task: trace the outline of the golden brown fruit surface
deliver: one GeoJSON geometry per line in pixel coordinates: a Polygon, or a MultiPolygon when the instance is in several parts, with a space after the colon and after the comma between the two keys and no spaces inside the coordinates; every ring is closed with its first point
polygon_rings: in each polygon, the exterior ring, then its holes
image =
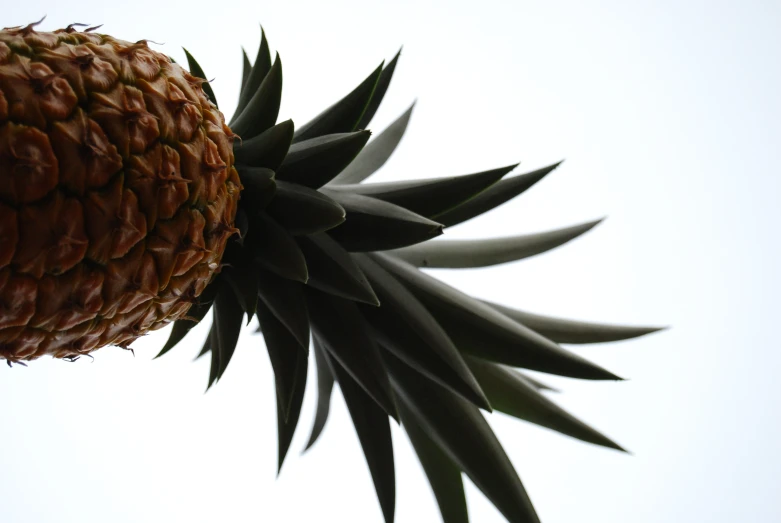
{"type": "Polygon", "coordinates": [[[144,41],[131,44],[108,36],[66,28],[52,33],[36,32],[32,26],[0,30],[0,357],[10,362],[33,359],[47,353],[59,358],[75,357],[109,344],[125,346],[145,333],[184,315],[218,269],[227,241],[231,235],[241,187],[233,162],[232,134],[219,110],[204,95],[200,81],[162,54],[151,50],[144,41]]]}

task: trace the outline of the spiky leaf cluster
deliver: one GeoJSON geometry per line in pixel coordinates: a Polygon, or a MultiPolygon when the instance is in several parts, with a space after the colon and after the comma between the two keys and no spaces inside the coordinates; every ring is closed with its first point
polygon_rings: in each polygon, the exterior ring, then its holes
{"type": "MultiPolygon", "coordinates": [[[[496,410],[594,444],[621,450],[617,444],[564,411],[541,392],[548,388],[515,367],[588,380],[616,380],[615,375],[561,347],[558,343],[587,343],[625,339],[649,333],[656,329],[590,324],[540,316],[475,299],[420,271],[418,267],[481,267],[513,261],[549,250],[588,231],[595,222],[539,234],[475,241],[430,241],[444,229],[480,215],[521,194],[559,165],[507,178],[516,165],[461,176],[379,184],[361,183],[384,164],[400,141],[410,117],[412,107],[370,142],[367,128],[390,82],[399,55],[374,70],[358,87],[298,130],[290,120],[277,123],[282,85],[282,66],[278,55],[273,61],[264,34],[253,66],[246,55],[239,105],[230,125],[242,138],[233,148],[243,188],[236,224],[242,235],[227,247],[226,265],[185,320],[177,321],[161,355],[176,345],[193,326],[211,311],[212,324],[200,354],[211,357],[210,385],[220,379],[232,357],[241,327],[256,315],[275,374],[278,417],[279,464],[281,468],[299,418],[307,377],[310,350],[314,352],[318,395],[314,424],[307,448],[317,440],[327,420],[333,387],[340,386],[369,467],[383,514],[388,522],[394,518],[395,478],[390,418],[403,425],[424,468],[446,523],[468,521],[462,476],[465,472],[510,522],[530,522],[539,520],[517,474],[483,414],[496,410]]],[[[192,73],[203,76],[203,71],[188,53],[192,73]]]]}

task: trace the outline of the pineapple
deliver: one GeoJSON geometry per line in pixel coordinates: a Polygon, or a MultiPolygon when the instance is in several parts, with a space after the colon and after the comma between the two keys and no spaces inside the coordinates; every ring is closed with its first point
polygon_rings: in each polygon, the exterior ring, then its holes
{"type": "Polygon", "coordinates": [[[55,32],[38,32],[34,24],[0,31],[0,356],[12,365],[47,355],[72,360],[109,344],[127,348],[138,337],[173,322],[169,337],[158,357],[172,349],[210,312],[213,320],[200,355],[211,357],[210,387],[224,375],[244,322],[257,316],[275,374],[280,468],[299,420],[311,349],[317,375],[318,399],[308,449],[324,430],[334,385],[341,388],[367,461],[386,522],[394,518],[395,478],[390,418],[403,425],[428,477],[445,523],[468,522],[461,472],[466,473],[510,522],[539,521],[517,474],[482,413],[500,411],[591,443],[619,450],[618,445],[557,406],[542,392],[548,387],[517,368],[591,380],[620,379],[559,345],[624,340],[653,332],[656,328],[601,325],[541,316],[470,297],[423,272],[420,267],[478,268],[513,261],[552,249],[588,231],[595,223],[531,235],[476,241],[430,241],[448,227],[469,220],[521,194],[559,165],[509,177],[515,165],[467,175],[396,183],[363,184],[393,153],[409,121],[412,107],[372,140],[367,129],[390,83],[399,55],[374,70],[359,86],[307,124],[296,128],[292,121],[277,122],[282,86],[280,57],[273,60],[264,34],[254,64],[245,56],[238,108],[227,126],[202,69],[188,52],[189,72],[143,42],[129,43],[73,25],[55,32]]]}

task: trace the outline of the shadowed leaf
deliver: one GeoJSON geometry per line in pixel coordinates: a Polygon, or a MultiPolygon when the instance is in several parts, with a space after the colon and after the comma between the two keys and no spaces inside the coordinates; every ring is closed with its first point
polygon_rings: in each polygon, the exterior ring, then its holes
{"type": "Polygon", "coordinates": [[[190,73],[194,76],[203,79],[204,81],[201,85],[204,92],[212,103],[214,103],[216,108],[218,107],[217,100],[213,90],[203,70],[194,57],[184,48],[183,49],[187,57],[190,73]]]}
{"type": "Polygon", "coordinates": [[[368,105],[382,72],[382,64],[357,87],[353,91],[309,122],[298,129],[294,137],[294,143],[334,133],[348,133],[355,130],[368,105]]]}
{"type": "Polygon", "coordinates": [[[306,446],[305,450],[307,450],[314,444],[321,434],[329,415],[331,397],[334,384],[334,376],[326,355],[325,350],[317,338],[313,336],[313,349],[315,356],[315,363],[317,371],[317,380],[318,392],[315,418],[309,440],[306,446]]]}
{"type": "Polygon", "coordinates": [[[234,147],[235,161],[241,174],[242,165],[256,167],[262,167],[275,170],[279,167],[287,155],[291,142],[294,130],[293,120],[286,120],[277,124],[255,137],[235,143],[234,147]]]}
{"type": "Polygon", "coordinates": [[[173,325],[170,335],[166,343],[159,353],[155,356],[155,360],[168,352],[180,342],[192,328],[196,326],[206,315],[211,308],[219,286],[218,279],[216,279],[206,287],[195,303],[190,308],[185,319],[176,320],[173,325]]]}
{"type": "Polygon", "coordinates": [[[249,139],[262,133],[275,125],[278,116],[282,90],[282,67],[279,55],[277,55],[273,66],[243,110],[231,125],[232,131],[243,139],[249,139]]]}
{"type": "Polygon", "coordinates": [[[291,145],[287,155],[277,171],[277,179],[296,183],[315,189],[325,185],[352,161],[365,145],[371,133],[367,131],[357,131],[348,133],[331,134],[295,143],[291,145]]]}
{"type": "Polygon", "coordinates": [[[260,299],[274,315],[290,332],[298,342],[302,348],[306,349],[309,344],[309,324],[303,285],[296,281],[280,277],[271,272],[261,268],[257,268],[257,279],[260,299]]]}
{"type": "Polygon", "coordinates": [[[519,195],[539,181],[546,175],[559,166],[562,162],[558,162],[553,165],[507,179],[501,181],[474,198],[448,211],[436,216],[436,220],[448,227],[456,225],[488,211],[502,204],[519,195]]]}
{"type": "Polygon", "coordinates": [[[261,212],[253,218],[251,232],[256,249],[255,260],[259,265],[282,277],[305,283],[308,278],[306,260],[293,237],[265,213],[261,212]]]}
{"type": "MultiPolygon", "coordinates": [[[[260,86],[262,82],[269,72],[272,66],[270,52],[268,43],[265,34],[261,26],[261,38],[259,47],[254,64],[252,65],[246,80],[243,83],[243,88],[240,95],[235,113],[230,123],[232,127],[234,122],[247,105],[260,86]]],[[[250,64],[245,60],[245,67],[250,64]]],[[[244,55],[246,60],[246,52],[244,55]]]]}
{"type": "Polygon", "coordinates": [[[358,129],[365,129],[369,127],[369,124],[376,112],[383,99],[391,80],[401,52],[401,48],[391,61],[386,65],[383,68],[369,102],[355,128],[358,129]]]}
{"type": "Polygon", "coordinates": [[[329,230],[345,221],[345,210],[334,200],[322,193],[300,185],[279,181],[276,186],[276,193],[274,198],[269,204],[266,210],[272,217],[292,235],[312,234],[329,230]]]}
{"type": "Polygon", "coordinates": [[[358,184],[370,176],[385,164],[395,150],[404,134],[414,107],[414,103],[410,108],[366,145],[352,162],[338,175],[329,183],[336,184],[358,184]]]}

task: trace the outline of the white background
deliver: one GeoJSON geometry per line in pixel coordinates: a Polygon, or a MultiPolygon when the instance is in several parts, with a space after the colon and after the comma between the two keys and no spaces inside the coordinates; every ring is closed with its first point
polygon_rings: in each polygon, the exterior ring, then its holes
{"type": "MultiPolygon", "coordinates": [[[[419,102],[399,151],[375,179],[382,180],[463,174],[516,162],[529,169],[565,158],[565,164],[524,196],[481,219],[447,231],[453,237],[488,237],[556,228],[607,215],[610,219],[587,235],[556,251],[498,268],[438,275],[476,295],[533,311],[590,320],[672,326],[670,330],[634,341],[576,350],[630,380],[619,384],[547,379],[563,389],[560,403],[629,448],[632,456],[590,446],[497,414],[490,418],[545,522],[772,522],[781,520],[781,424],[779,420],[781,353],[777,335],[779,280],[779,147],[781,136],[781,11],[777,2],[524,2],[231,1],[181,4],[140,0],[124,2],[3,2],[3,25],[24,24],[49,14],[42,27],[50,30],[74,22],[105,23],[103,31],[130,41],[144,38],[165,44],[155,47],[183,61],[182,45],[194,54],[211,77],[222,108],[232,107],[237,97],[242,44],[254,56],[261,22],[284,63],[285,89],[280,119],[292,118],[300,125],[357,85],[383,59],[405,45],[395,78],[372,127],[380,130],[417,98],[419,102]]],[[[209,362],[189,363],[202,344],[202,329],[166,358],[151,362],[167,331],[138,341],[135,355],[110,347],[74,364],[44,359],[24,368],[0,368],[0,520],[7,523],[382,521],[370,477],[341,397],[337,393],[323,437],[307,456],[299,457],[313,417],[314,379],[307,391],[300,426],[281,476],[276,480],[276,427],[272,376],[261,338],[248,330],[222,382],[204,395],[209,362]]],[[[398,523],[439,521],[435,502],[404,434],[396,429],[398,523]]],[[[504,521],[476,488],[467,484],[473,522],[504,521]]]]}

